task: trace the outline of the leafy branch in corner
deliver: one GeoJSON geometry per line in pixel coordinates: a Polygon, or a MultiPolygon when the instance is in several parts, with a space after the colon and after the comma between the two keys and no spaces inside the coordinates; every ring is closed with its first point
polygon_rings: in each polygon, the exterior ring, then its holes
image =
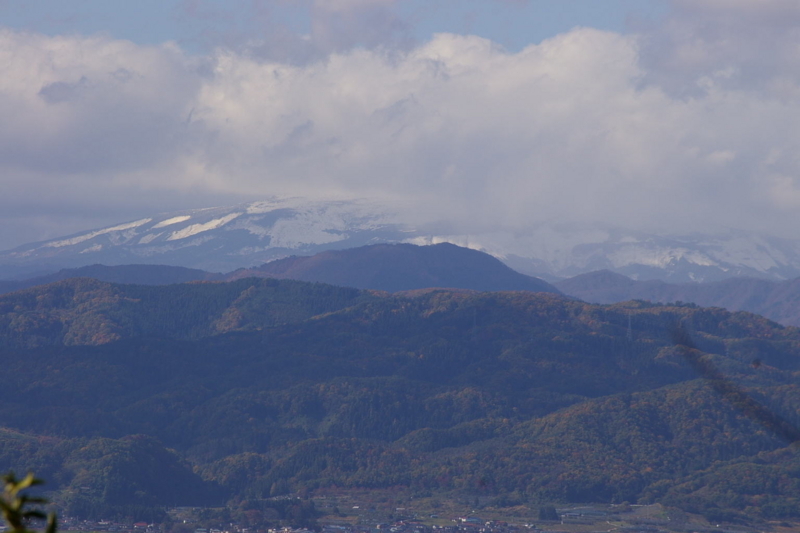
{"type": "Polygon", "coordinates": [[[56,533],[56,516],[54,512],[47,515],[37,509],[28,509],[29,504],[47,504],[48,500],[41,498],[28,496],[22,492],[33,486],[40,485],[44,482],[36,477],[31,473],[18,481],[13,472],[3,476],[4,488],[3,492],[0,496],[0,506],[4,518],[12,533],[37,533],[27,528],[30,519],[47,519],[47,526],[44,533],[56,533]]]}

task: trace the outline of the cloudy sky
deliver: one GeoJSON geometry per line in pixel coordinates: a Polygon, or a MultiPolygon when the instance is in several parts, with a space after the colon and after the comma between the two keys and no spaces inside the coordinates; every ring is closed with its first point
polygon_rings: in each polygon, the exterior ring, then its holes
{"type": "Polygon", "coordinates": [[[594,222],[666,232],[717,231],[734,226],[792,237],[800,219],[800,3],[795,0],[237,0],[0,0],[0,249],[171,210],[228,204],[275,195],[326,197],[374,197],[414,206],[408,217],[447,220],[467,231],[528,227],[550,221],[594,222]]]}

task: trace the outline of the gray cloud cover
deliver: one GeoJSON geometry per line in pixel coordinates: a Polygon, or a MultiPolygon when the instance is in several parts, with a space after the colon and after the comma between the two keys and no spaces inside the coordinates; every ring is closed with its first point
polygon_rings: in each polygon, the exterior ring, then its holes
{"type": "Polygon", "coordinates": [[[404,40],[403,20],[395,19],[388,0],[317,0],[314,4],[320,23],[305,61],[281,60],[252,48],[219,49],[205,57],[189,56],[176,45],[142,46],[101,36],[49,36],[0,30],[0,94],[0,186],[0,248],[160,210],[281,194],[320,196],[368,196],[405,201],[420,219],[442,219],[469,230],[508,227],[521,230],[543,221],[592,221],[664,231],[709,231],[731,226],[791,235],[800,203],[798,144],[800,140],[800,7],[785,0],[674,0],[668,18],[638,33],[622,35],[582,27],[514,53],[479,37],[442,34],[423,44],[404,40]],[[360,33],[360,43],[345,37],[363,26],[380,29],[379,34],[360,33]]]}

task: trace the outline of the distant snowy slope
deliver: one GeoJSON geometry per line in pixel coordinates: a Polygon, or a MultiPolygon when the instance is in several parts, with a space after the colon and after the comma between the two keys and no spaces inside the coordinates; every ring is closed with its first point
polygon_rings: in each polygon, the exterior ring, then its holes
{"type": "Polygon", "coordinates": [[[366,201],[317,202],[291,198],[258,202],[236,206],[195,210],[161,215],[43,242],[24,245],[12,250],[0,253],[0,264],[8,271],[31,267],[40,271],[55,268],[75,267],[98,263],[113,265],[137,263],[176,265],[215,271],[227,271],[256,265],[289,255],[308,255],[332,248],[339,249],[380,242],[394,242],[405,239],[411,234],[388,209],[366,201]]]}
{"type": "Polygon", "coordinates": [[[800,276],[800,241],[732,231],[721,235],[658,235],[623,229],[584,226],[544,225],[526,230],[502,231],[466,235],[419,226],[383,204],[369,200],[315,201],[299,198],[288,198],[224,207],[160,214],[43,242],[28,244],[0,254],[0,278],[23,278],[85,265],[162,264],[222,272],[251,267],[292,255],[300,256],[379,243],[433,244],[446,242],[489,253],[522,273],[555,280],[604,269],[640,280],[657,279],[673,282],[712,281],[744,276],[783,281],[800,276]]]}
{"type": "Polygon", "coordinates": [[[719,307],[734,311],[745,311],[756,313],[785,325],[800,327],[800,278],[783,281],[775,281],[743,277],[704,283],[667,283],[659,280],[637,281],[609,271],[598,271],[580,275],[554,283],[563,293],[591,303],[607,304],[631,300],[644,300],[664,303],[681,301],[694,303],[704,307],[719,307]]]}
{"type": "Polygon", "coordinates": [[[679,236],[657,235],[622,229],[605,230],[586,227],[567,227],[543,226],[524,233],[501,232],[468,236],[442,235],[435,237],[419,237],[409,240],[416,244],[431,244],[439,242],[449,242],[488,252],[496,256],[518,271],[551,279],[566,278],[598,270],[607,270],[640,280],[656,279],[673,282],[712,281],[744,276],[776,280],[784,280],[800,276],[800,241],[783,239],[735,231],[719,235],[696,234],[679,236]]]}

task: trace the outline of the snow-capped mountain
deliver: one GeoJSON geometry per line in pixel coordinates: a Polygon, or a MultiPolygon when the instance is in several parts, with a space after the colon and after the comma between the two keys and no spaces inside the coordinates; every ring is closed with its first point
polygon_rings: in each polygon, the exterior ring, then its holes
{"type": "Polygon", "coordinates": [[[98,263],[109,265],[130,264],[159,264],[185,266],[220,272],[258,265],[289,255],[310,255],[324,250],[348,248],[381,242],[396,242],[413,235],[398,220],[391,210],[367,200],[318,202],[289,197],[228,207],[210,208],[163,214],[52,240],[24,245],[0,254],[0,265],[6,272],[19,271],[21,267],[41,270],[79,266],[98,263]]]}
{"type": "Polygon", "coordinates": [[[671,282],[714,281],[736,277],[752,277],[779,280],[791,279],[800,276],[800,241],[784,239],[738,231],[730,231],[724,234],[658,235],[623,229],[600,229],[583,226],[542,226],[525,233],[513,232],[497,232],[471,236],[449,235],[433,237],[418,237],[409,241],[419,244],[450,242],[486,251],[496,256],[518,271],[553,280],[599,270],[608,270],[622,274],[636,280],[658,279],[671,282]]]}
{"type": "Polygon", "coordinates": [[[541,226],[525,231],[496,231],[469,235],[438,231],[432,226],[416,227],[394,210],[374,201],[313,201],[297,198],[264,201],[240,205],[163,214],[47,241],[25,245],[0,254],[0,278],[17,277],[65,268],[96,264],[158,264],[182,266],[220,272],[255,266],[290,255],[310,255],[327,250],[351,248],[368,244],[405,242],[417,244],[451,243],[487,252],[499,258],[518,271],[552,280],[602,269],[614,271],[639,280],[658,279],[673,281],[709,281],[744,276],[781,280],[800,276],[800,242],[739,232],[716,235],[665,236],[618,229],[599,229],[586,226],[541,226]]]}

